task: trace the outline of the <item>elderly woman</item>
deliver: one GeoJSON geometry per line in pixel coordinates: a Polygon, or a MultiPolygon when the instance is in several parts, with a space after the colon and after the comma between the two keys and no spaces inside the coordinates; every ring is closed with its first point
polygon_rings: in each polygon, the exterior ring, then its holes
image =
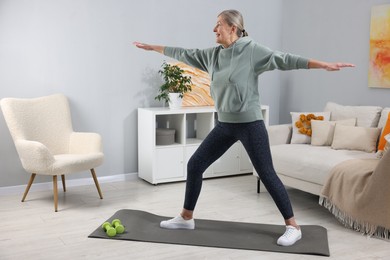
{"type": "Polygon", "coordinates": [[[295,55],[272,50],[257,43],[249,37],[244,27],[243,18],[240,12],[235,10],[226,10],[218,15],[214,30],[218,46],[202,50],[160,46],[136,42],[135,46],[144,50],[155,51],[178,60],[209,73],[211,77],[211,95],[214,100],[218,116],[218,123],[204,140],[187,164],[187,177],[184,206],[180,214],[174,218],[160,223],[161,228],[174,229],[195,229],[193,214],[201,189],[204,171],[230,148],[238,139],[243,144],[261,180],[272,197],[283,217],[286,225],[286,232],[276,241],[279,246],[290,246],[303,237],[300,228],[296,222],[288,195],[284,186],[276,174],[272,161],[267,131],[262,117],[258,83],[258,76],[264,72],[276,69],[285,70],[320,68],[330,71],[336,71],[344,67],[353,67],[354,65],[346,63],[328,63],[305,58],[295,55]]]}

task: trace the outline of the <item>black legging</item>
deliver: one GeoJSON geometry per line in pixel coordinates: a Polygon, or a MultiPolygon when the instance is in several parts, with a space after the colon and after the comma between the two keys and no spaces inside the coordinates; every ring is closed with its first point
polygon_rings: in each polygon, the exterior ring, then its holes
{"type": "Polygon", "coordinates": [[[268,134],[265,126],[263,120],[259,120],[248,123],[226,123],[218,122],[190,159],[187,166],[187,177],[184,208],[188,210],[194,210],[196,204],[201,190],[203,178],[203,173],[209,166],[226,152],[233,144],[239,140],[245,148],[255,169],[264,185],[275,202],[284,219],[288,219],[293,217],[293,212],[287,191],[274,170],[269,144],[268,134]]]}

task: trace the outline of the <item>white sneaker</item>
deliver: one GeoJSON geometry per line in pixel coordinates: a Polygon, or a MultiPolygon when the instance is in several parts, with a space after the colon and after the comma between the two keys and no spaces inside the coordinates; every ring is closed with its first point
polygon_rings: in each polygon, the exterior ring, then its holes
{"type": "Polygon", "coordinates": [[[302,234],[301,230],[296,228],[296,227],[288,225],[287,227],[286,225],[286,230],[284,234],[277,240],[277,244],[281,246],[290,246],[294,244],[299,240],[302,238],[302,234]]]}
{"type": "Polygon", "coordinates": [[[194,219],[187,220],[183,219],[181,215],[178,215],[178,216],[169,220],[163,221],[160,222],[160,226],[161,228],[170,229],[193,229],[195,228],[195,224],[194,219]]]}

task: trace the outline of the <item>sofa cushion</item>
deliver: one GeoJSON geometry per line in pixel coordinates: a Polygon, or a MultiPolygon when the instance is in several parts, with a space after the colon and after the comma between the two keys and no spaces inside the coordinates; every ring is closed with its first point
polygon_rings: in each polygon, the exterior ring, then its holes
{"type": "Polygon", "coordinates": [[[352,126],[336,125],[334,135],[333,141],[331,147],[333,149],[340,149],[355,150],[364,151],[370,153],[376,151],[376,146],[381,129],[379,128],[362,127],[352,126]]]}
{"type": "Polygon", "coordinates": [[[311,124],[312,128],[311,145],[318,145],[323,146],[321,145],[329,146],[332,144],[335,126],[337,124],[353,126],[355,126],[356,122],[356,118],[351,118],[353,119],[348,119],[336,121],[326,121],[312,120],[311,124]]]}
{"type": "Polygon", "coordinates": [[[276,172],[293,178],[302,180],[322,185],[324,184],[331,169],[337,164],[349,159],[370,158],[376,158],[375,153],[369,153],[353,150],[336,150],[332,149],[328,146],[313,146],[305,144],[283,144],[281,145],[277,145],[271,146],[271,151],[274,165],[276,172]]]}
{"type": "Polygon", "coordinates": [[[304,115],[313,114],[317,117],[320,116],[324,117],[324,121],[329,121],[330,116],[330,112],[291,112],[292,122],[293,131],[292,133],[291,144],[310,144],[311,142],[311,137],[305,134],[303,134],[299,132],[299,128],[296,126],[296,122],[301,118],[299,117],[303,114],[304,115]]]}
{"type": "Polygon", "coordinates": [[[334,121],[352,118],[357,118],[356,126],[369,127],[377,127],[379,119],[381,114],[382,108],[378,106],[346,106],[337,104],[332,102],[328,102],[325,107],[324,111],[332,112],[331,113],[330,121],[334,121]]]}

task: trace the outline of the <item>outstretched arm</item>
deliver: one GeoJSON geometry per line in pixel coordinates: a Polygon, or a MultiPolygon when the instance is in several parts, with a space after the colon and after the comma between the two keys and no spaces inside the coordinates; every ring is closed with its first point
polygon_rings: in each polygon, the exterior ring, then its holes
{"type": "Polygon", "coordinates": [[[164,48],[166,47],[157,45],[151,45],[143,43],[137,42],[132,43],[137,47],[141,49],[143,49],[149,51],[155,51],[162,54],[164,53],[164,48]]]}
{"type": "Polygon", "coordinates": [[[132,43],[137,47],[144,50],[150,51],[154,51],[177,60],[191,66],[202,70],[208,72],[208,69],[211,63],[211,59],[214,48],[204,49],[205,50],[193,49],[186,49],[177,47],[173,47],[156,45],[153,45],[137,42],[132,43]]]}
{"type": "Polygon", "coordinates": [[[325,62],[314,60],[309,60],[308,67],[310,69],[324,69],[328,71],[337,71],[341,69],[341,68],[350,67],[355,67],[355,64],[336,62],[338,63],[333,63],[325,62]]]}

